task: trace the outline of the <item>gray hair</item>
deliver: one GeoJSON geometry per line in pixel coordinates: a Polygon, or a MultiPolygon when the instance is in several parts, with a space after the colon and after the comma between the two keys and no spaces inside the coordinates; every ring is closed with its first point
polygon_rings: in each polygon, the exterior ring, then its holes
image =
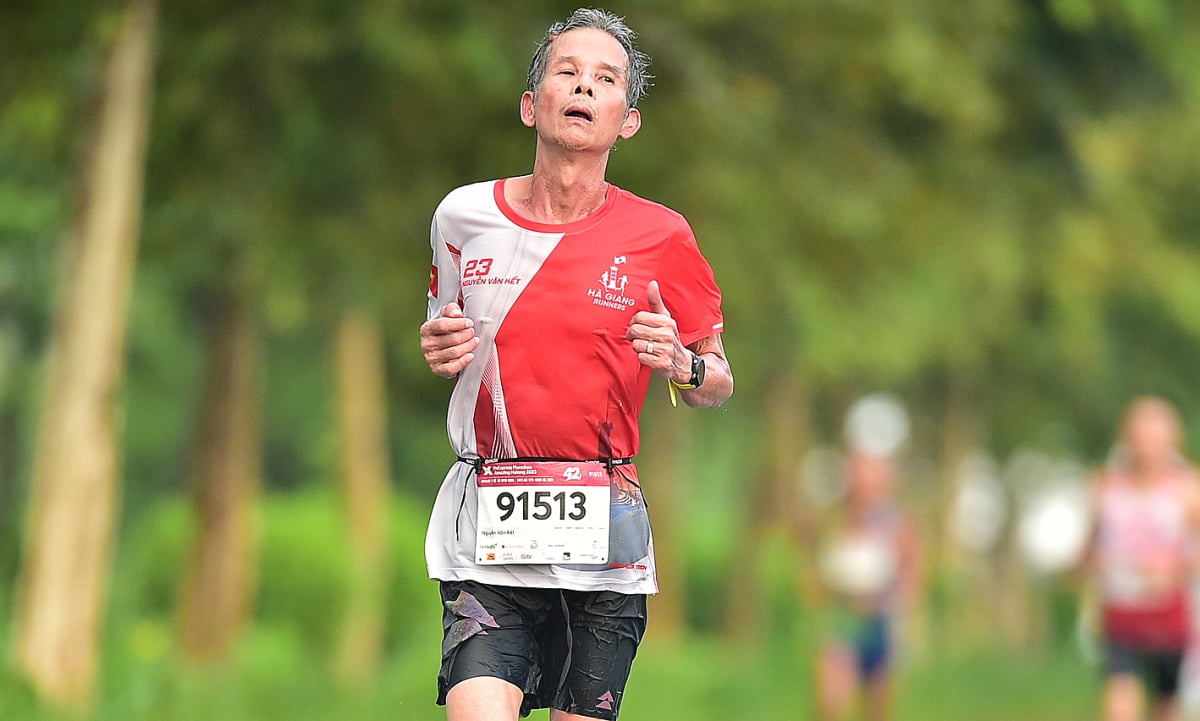
{"type": "Polygon", "coordinates": [[[571,30],[587,28],[600,30],[607,33],[620,43],[627,55],[626,84],[626,99],[628,108],[636,107],[638,101],[645,96],[654,78],[648,71],[650,57],[638,49],[635,43],[636,33],[624,22],[624,18],[602,9],[579,8],[563,21],[556,22],[550,26],[536,50],[529,67],[527,78],[527,90],[536,94],[547,72],[550,56],[550,48],[557,37],[571,30]]]}

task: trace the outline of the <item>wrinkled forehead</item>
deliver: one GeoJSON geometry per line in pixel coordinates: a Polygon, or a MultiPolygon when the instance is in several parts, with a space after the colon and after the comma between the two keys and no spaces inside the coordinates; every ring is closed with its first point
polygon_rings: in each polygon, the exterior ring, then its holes
{"type": "Polygon", "coordinates": [[[617,39],[605,31],[593,28],[577,28],[565,32],[553,39],[550,49],[550,63],[571,62],[597,64],[624,75],[628,67],[628,56],[625,49],[617,39]]]}

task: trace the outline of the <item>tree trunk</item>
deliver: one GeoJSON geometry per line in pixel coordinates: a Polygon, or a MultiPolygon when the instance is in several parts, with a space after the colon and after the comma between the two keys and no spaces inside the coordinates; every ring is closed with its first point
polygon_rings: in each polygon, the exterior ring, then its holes
{"type": "Polygon", "coordinates": [[[344,315],[338,330],[336,348],[336,369],[342,461],[342,479],[349,536],[351,574],[348,606],[342,630],[337,659],[337,672],[344,682],[359,683],[367,681],[377,668],[383,647],[387,580],[387,513],[389,506],[391,473],[386,437],[386,385],[383,344],[377,323],[363,312],[351,310],[344,315]]]}
{"type": "Polygon", "coordinates": [[[79,227],[66,269],[47,375],[47,386],[32,479],[33,488],[14,621],[14,660],[42,697],[56,704],[86,707],[96,669],[100,624],[106,599],[111,539],[118,494],[118,458],[115,407],[122,372],[128,301],[140,226],[147,124],[151,98],[156,7],[153,0],[129,0],[104,69],[102,95],[93,150],[85,174],[79,227]]]}
{"type": "Polygon", "coordinates": [[[217,313],[213,325],[209,371],[203,398],[192,475],[192,491],[196,528],[180,606],[181,646],[186,655],[201,662],[223,658],[237,638],[250,604],[255,578],[254,504],[260,471],[259,408],[256,378],[256,329],[243,286],[237,284],[217,313]]]}
{"type": "MultiPolygon", "coordinates": [[[[746,508],[747,516],[738,551],[734,557],[734,565],[729,574],[729,608],[725,630],[732,639],[743,641],[759,638],[769,616],[766,612],[769,594],[763,584],[763,569],[759,566],[763,547],[772,534],[799,535],[794,525],[802,518],[795,489],[796,470],[810,442],[809,401],[803,384],[794,374],[785,372],[775,378],[769,387],[764,426],[768,437],[763,457],[748,493],[750,501],[746,508]]],[[[797,574],[807,560],[806,553],[797,556],[797,574]]]]}
{"type": "MultiPolygon", "coordinates": [[[[648,600],[648,614],[653,620],[648,627],[648,633],[661,640],[677,640],[684,630],[687,610],[686,554],[681,550],[686,547],[681,536],[683,530],[679,521],[682,505],[686,505],[683,495],[688,472],[687,460],[691,455],[687,446],[689,435],[688,426],[693,409],[674,408],[657,401],[641,421],[643,454],[638,470],[652,524],[657,578],[661,592],[648,600]]],[[[651,385],[651,393],[667,392],[657,378],[651,385]]]]}
{"type": "Polygon", "coordinates": [[[933,532],[925,537],[931,568],[943,569],[951,585],[947,590],[952,601],[948,603],[945,616],[939,620],[942,637],[960,640],[977,639],[988,634],[994,622],[989,607],[993,597],[989,588],[988,562],[968,554],[953,535],[951,519],[959,486],[960,470],[965,459],[979,447],[979,432],[977,415],[965,383],[953,378],[947,378],[941,428],[940,484],[933,532]]]}
{"type": "Polygon", "coordinates": [[[998,629],[1007,645],[1015,652],[1029,652],[1045,647],[1047,628],[1045,615],[1040,613],[1028,569],[1021,554],[1016,533],[1017,523],[1010,519],[1006,536],[996,559],[992,579],[994,591],[993,600],[998,629]]]}

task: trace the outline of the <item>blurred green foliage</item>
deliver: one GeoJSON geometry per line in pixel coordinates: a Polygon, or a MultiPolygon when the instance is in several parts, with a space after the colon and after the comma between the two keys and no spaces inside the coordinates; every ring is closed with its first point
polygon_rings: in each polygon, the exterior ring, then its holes
{"type": "MultiPolygon", "coordinates": [[[[345,607],[349,570],[348,536],[340,499],[323,488],[269,496],[261,501],[258,521],[259,561],[256,622],[270,629],[276,639],[289,638],[305,657],[331,657],[345,607]]],[[[128,533],[119,578],[116,607],[139,623],[143,622],[170,627],[176,610],[180,573],[185,566],[192,530],[191,510],[182,499],[168,499],[146,510],[128,533]]],[[[439,638],[440,628],[435,586],[427,580],[423,559],[424,534],[427,515],[424,504],[404,495],[394,503],[388,521],[392,530],[391,554],[396,561],[388,594],[389,610],[388,626],[395,636],[389,646],[402,650],[414,639],[439,638]],[[415,630],[432,625],[432,636],[415,630]]]]}

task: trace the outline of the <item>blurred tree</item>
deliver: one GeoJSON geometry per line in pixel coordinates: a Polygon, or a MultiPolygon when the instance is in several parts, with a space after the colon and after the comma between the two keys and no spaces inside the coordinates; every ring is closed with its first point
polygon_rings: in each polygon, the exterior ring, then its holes
{"type": "MultiPolygon", "coordinates": [[[[643,417],[641,439],[644,450],[638,459],[638,474],[643,486],[651,521],[656,562],[656,571],[660,593],[650,598],[648,613],[656,620],[646,630],[656,638],[677,640],[685,633],[689,602],[684,564],[679,562],[685,556],[687,524],[686,512],[690,478],[695,471],[691,466],[694,445],[688,433],[690,419],[678,411],[672,414],[670,408],[656,407],[652,401],[643,417]]],[[[659,383],[651,383],[651,395],[660,391],[659,383]]]]}
{"type": "Polygon", "coordinates": [[[180,601],[180,635],[183,652],[195,660],[210,661],[224,658],[238,637],[249,610],[254,589],[257,552],[255,526],[255,507],[261,460],[260,407],[257,372],[258,341],[259,335],[246,282],[239,277],[235,262],[230,292],[221,300],[212,320],[209,365],[194,452],[192,491],[195,535],[180,601]]]}
{"type": "Polygon", "coordinates": [[[118,438],[115,402],[122,373],[127,303],[141,221],[143,166],[152,84],[156,11],[154,0],[132,0],[123,5],[105,67],[91,163],[80,173],[83,202],[69,262],[63,279],[33,477],[33,491],[14,621],[16,662],[42,696],[57,703],[76,706],[88,703],[95,673],[117,499],[118,438]]]}
{"type": "Polygon", "coordinates": [[[363,311],[349,310],[344,315],[336,335],[336,362],[343,487],[349,543],[351,576],[347,607],[336,665],[342,678],[351,682],[367,681],[377,668],[382,653],[385,634],[386,602],[385,591],[389,585],[386,514],[390,506],[391,471],[386,439],[386,386],[383,343],[378,324],[363,311]]]}
{"type": "MultiPolygon", "coordinates": [[[[742,560],[735,564],[728,576],[730,605],[725,630],[731,636],[743,641],[759,638],[771,626],[768,595],[765,590],[764,570],[759,562],[765,543],[772,537],[795,537],[800,530],[794,524],[806,524],[808,509],[802,507],[796,492],[796,480],[803,451],[812,444],[809,389],[803,383],[801,373],[781,370],[762,409],[765,413],[763,434],[756,445],[762,462],[750,465],[746,500],[741,510],[745,531],[737,538],[734,558],[742,560]]],[[[798,574],[816,565],[806,552],[815,548],[801,548],[791,573],[798,574]]]]}
{"type": "MultiPolygon", "coordinates": [[[[262,75],[272,69],[259,54],[266,38],[254,9],[198,3],[177,3],[164,10],[162,24],[163,50],[149,167],[147,239],[141,265],[174,278],[182,316],[199,332],[205,369],[200,374],[198,399],[179,394],[176,412],[193,417],[178,426],[192,429],[189,462],[164,465],[174,477],[141,480],[143,493],[159,493],[152,481],[186,481],[191,490],[193,518],[188,563],[180,578],[177,600],[179,643],[187,658],[204,663],[220,662],[231,651],[252,611],[257,584],[258,543],[256,502],[264,465],[264,439],[272,430],[264,424],[263,367],[271,356],[262,350],[272,307],[264,292],[270,262],[263,249],[272,230],[267,172],[273,131],[262,75]]],[[[180,344],[170,344],[166,350],[180,352],[180,344]]]]}

